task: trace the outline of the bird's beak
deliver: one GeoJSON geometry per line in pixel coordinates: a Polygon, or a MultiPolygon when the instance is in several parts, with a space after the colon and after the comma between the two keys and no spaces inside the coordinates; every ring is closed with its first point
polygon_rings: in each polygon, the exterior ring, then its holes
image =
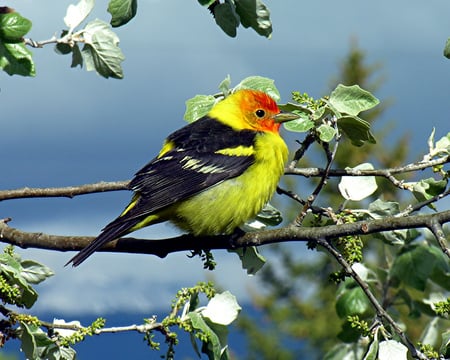
{"type": "Polygon", "coordinates": [[[273,116],[274,121],[278,123],[282,123],[294,120],[299,118],[300,116],[297,115],[293,113],[285,112],[281,112],[273,116]]]}

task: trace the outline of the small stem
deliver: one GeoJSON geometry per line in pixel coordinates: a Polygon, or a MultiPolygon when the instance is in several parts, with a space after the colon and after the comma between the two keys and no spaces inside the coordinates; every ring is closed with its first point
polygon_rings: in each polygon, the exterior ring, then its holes
{"type": "Polygon", "coordinates": [[[295,152],[294,157],[290,164],[289,163],[288,169],[291,170],[295,169],[298,162],[303,156],[306,151],[309,147],[315,141],[315,137],[313,133],[311,131],[310,134],[309,132],[302,143],[301,141],[301,147],[295,152]]]}
{"type": "Polygon", "coordinates": [[[392,327],[403,343],[409,350],[412,356],[417,359],[425,360],[428,358],[418,350],[414,346],[404,333],[400,327],[384,309],[370,290],[369,286],[350,265],[345,259],[340,252],[335,249],[326,239],[321,238],[317,240],[317,243],[326,249],[337,261],[343,268],[345,272],[351,276],[363,291],[375,310],[379,318],[384,320],[392,327]]]}
{"type": "Polygon", "coordinates": [[[102,182],[91,184],[54,188],[25,188],[9,190],[0,190],[0,201],[4,200],[24,198],[47,197],[67,197],[71,198],[75,196],[100,192],[110,191],[127,190],[129,181],[117,181],[113,182],[102,182]]]}
{"type": "Polygon", "coordinates": [[[294,225],[299,226],[301,225],[306,215],[308,210],[309,210],[327,181],[329,172],[337,151],[338,146],[338,142],[337,140],[334,148],[332,152],[331,150],[330,152],[329,143],[322,143],[322,146],[326,154],[327,160],[327,165],[323,174],[318,184],[312,193],[308,198],[302,209],[293,222],[294,225]]]}
{"type": "Polygon", "coordinates": [[[447,246],[446,241],[446,237],[443,230],[442,225],[435,219],[430,219],[430,222],[428,227],[435,237],[442,251],[450,258],[450,250],[447,246]]]}

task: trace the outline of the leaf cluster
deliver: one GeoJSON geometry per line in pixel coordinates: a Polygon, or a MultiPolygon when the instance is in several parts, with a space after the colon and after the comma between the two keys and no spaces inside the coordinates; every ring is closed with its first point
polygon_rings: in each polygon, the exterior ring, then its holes
{"type": "Polygon", "coordinates": [[[32,53],[26,47],[23,41],[23,37],[30,31],[32,25],[31,21],[21,15],[13,9],[5,7],[0,7],[0,68],[8,74],[10,75],[35,76],[35,66],[32,57],[32,53]]]}
{"type": "Polygon", "coordinates": [[[265,4],[260,0],[226,0],[222,1],[216,0],[198,0],[200,4],[207,7],[213,15],[217,25],[230,37],[236,37],[237,33],[237,28],[241,25],[245,28],[251,28],[254,30],[260,35],[270,38],[272,31],[272,27],[269,10],[265,4]]]}

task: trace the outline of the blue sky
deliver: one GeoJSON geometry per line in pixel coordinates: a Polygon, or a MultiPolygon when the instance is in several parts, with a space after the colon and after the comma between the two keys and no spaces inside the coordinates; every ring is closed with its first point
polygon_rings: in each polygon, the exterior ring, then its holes
{"type": "MultiPolygon", "coordinates": [[[[317,97],[322,96],[354,39],[367,54],[370,62],[381,62],[386,81],[378,95],[380,99],[393,97],[394,101],[380,126],[395,119],[394,138],[406,132],[411,136],[413,158],[417,158],[426,148],[426,139],[435,126],[438,139],[449,131],[450,62],[442,56],[443,47],[450,34],[450,1],[437,0],[432,3],[401,1],[362,2],[357,0],[308,2],[295,0],[265,1],[271,10],[274,32],[271,41],[259,36],[251,30],[240,28],[236,39],[228,38],[215,24],[209,13],[194,0],[174,1],[145,0],[139,3],[138,16],[129,25],[116,30],[125,56],[123,80],[106,80],[93,73],[70,68],[70,59],[56,54],[51,47],[33,50],[37,68],[37,78],[21,78],[0,74],[0,97],[2,132],[2,174],[0,184],[1,189],[59,186],[128,179],[157,152],[165,136],[183,125],[184,102],[195,95],[215,93],[219,83],[230,73],[234,85],[251,74],[274,78],[282,96],[282,101],[288,101],[290,92],[295,89],[317,97]]],[[[130,311],[146,314],[166,306],[178,287],[190,286],[209,275],[238,296],[240,302],[249,300],[248,289],[258,289],[258,276],[250,277],[242,270],[236,255],[217,253],[219,264],[217,271],[206,275],[199,260],[188,259],[185,254],[173,254],[162,260],[151,256],[96,254],[77,269],[62,267],[73,254],[33,250],[20,250],[24,257],[36,259],[52,267],[57,275],[40,287],[39,310],[54,312],[57,317],[130,311]]],[[[0,202],[0,217],[13,217],[10,225],[28,231],[39,231],[56,234],[96,235],[102,227],[119,214],[131,195],[126,191],[65,199],[40,199],[0,202]]],[[[4,3],[34,21],[30,36],[35,40],[47,39],[64,27],[62,19],[70,1],[11,1],[4,3]]],[[[164,225],[144,230],[137,235],[152,238],[170,236],[177,233],[171,226],[164,225]]],[[[110,19],[100,2],[92,18],[110,19]]],[[[290,137],[289,146],[295,150],[294,138],[290,137]]],[[[297,244],[298,251],[304,251],[304,244],[297,244]]]]}

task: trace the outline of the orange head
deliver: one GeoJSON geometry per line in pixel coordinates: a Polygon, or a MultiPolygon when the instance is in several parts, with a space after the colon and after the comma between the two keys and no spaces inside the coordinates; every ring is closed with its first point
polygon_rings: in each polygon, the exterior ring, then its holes
{"type": "Polygon", "coordinates": [[[261,91],[245,89],[239,90],[229,96],[222,101],[215,105],[208,115],[215,118],[236,129],[249,129],[257,131],[268,131],[278,133],[281,122],[292,120],[299,117],[293,114],[282,113],[273,99],[267,94],[261,91]]]}

